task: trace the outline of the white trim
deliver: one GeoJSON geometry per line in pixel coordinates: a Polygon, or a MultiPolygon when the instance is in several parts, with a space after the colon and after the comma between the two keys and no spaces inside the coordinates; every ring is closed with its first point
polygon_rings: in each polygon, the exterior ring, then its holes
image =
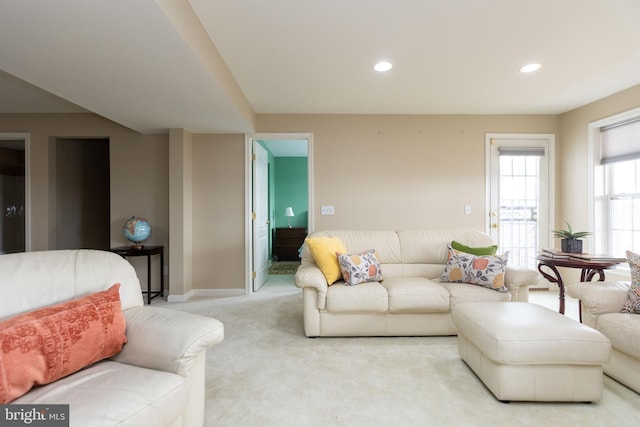
{"type": "Polygon", "coordinates": [[[167,302],[184,302],[188,300],[194,295],[193,290],[191,290],[185,294],[173,295],[169,295],[167,298],[167,302]]]}
{"type": "Polygon", "coordinates": [[[193,297],[227,298],[230,297],[244,296],[245,294],[244,290],[240,289],[197,289],[189,291],[185,294],[179,295],[169,295],[167,298],[167,302],[172,303],[185,302],[189,300],[193,297]]]}
{"type": "Polygon", "coordinates": [[[244,244],[245,248],[245,294],[252,294],[252,283],[253,259],[252,255],[253,251],[252,226],[251,212],[252,202],[252,191],[253,187],[252,180],[252,142],[253,138],[249,135],[245,135],[245,209],[244,207],[245,215],[245,240],[244,244]]]}
{"type": "Polygon", "coordinates": [[[306,140],[308,145],[308,153],[307,157],[308,165],[308,233],[314,231],[315,215],[313,186],[313,179],[314,175],[313,168],[313,133],[255,133],[253,134],[245,134],[245,294],[252,294],[253,247],[251,215],[252,197],[253,188],[252,179],[252,140],[306,140]]]}
{"type": "Polygon", "coordinates": [[[603,252],[607,252],[605,246],[608,246],[608,231],[606,237],[599,236],[606,241],[598,241],[599,233],[595,223],[595,172],[595,167],[599,165],[600,153],[599,135],[601,127],[640,117],[640,107],[630,110],[601,119],[589,123],[587,129],[588,135],[588,168],[587,172],[588,220],[589,229],[597,231],[593,235],[589,237],[590,241],[589,248],[594,248],[593,251],[598,253],[603,252]]]}
{"type": "Polygon", "coordinates": [[[31,160],[30,137],[30,133],[22,132],[2,132],[0,135],[0,139],[8,140],[15,139],[21,139],[24,141],[25,159],[25,251],[27,252],[31,251],[32,246],[31,237],[31,225],[32,221],[31,214],[31,207],[32,203],[31,196],[31,160]]]}

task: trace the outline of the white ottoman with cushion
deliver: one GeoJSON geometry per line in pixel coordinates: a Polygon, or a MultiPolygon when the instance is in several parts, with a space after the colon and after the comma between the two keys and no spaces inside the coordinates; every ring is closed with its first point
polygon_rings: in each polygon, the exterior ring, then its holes
{"type": "Polygon", "coordinates": [[[603,376],[603,364],[609,361],[611,345],[608,339],[598,331],[539,305],[521,302],[475,302],[458,304],[452,308],[452,319],[458,330],[458,348],[461,357],[499,400],[506,401],[572,401],[583,402],[598,401],[602,398],[603,376]]]}

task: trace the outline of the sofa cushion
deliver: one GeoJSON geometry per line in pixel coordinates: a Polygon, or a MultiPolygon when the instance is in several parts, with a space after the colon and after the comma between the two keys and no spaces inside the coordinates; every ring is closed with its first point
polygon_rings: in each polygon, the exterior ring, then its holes
{"type": "Polygon", "coordinates": [[[370,282],[361,284],[357,286],[347,286],[342,282],[337,282],[327,290],[326,310],[332,312],[343,312],[347,313],[362,312],[379,312],[383,313],[388,311],[388,296],[386,288],[377,282],[370,282]]]}
{"type": "Polygon", "coordinates": [[[508,252],[499,256],[477,256],[455,250],[449,244],[448,249],[448,261],[440,278],[444,282],[449,282],[468,283],[481,286],[501,292],[509,291],[505,285],[505,273],[508,256],[508,252]]]}
{"type": "Polygon", "coordinates": [[[0,356],[0,403],[7,403],[24,394],[35,385],[50,383],[77,371],[90,364],[118,353],[126,341],[124,316],[122,312],[119,293],[120,284],[115,284],[108,290],[99,292],[64,303],[19,315],[0,323],[0,341],[2,345],[0,356]]]}
{"type": "Polygon", "coordinates": [[[366,282],[372,282],[381,280],[381,269],[374,249],[362,254],[350,254],[336,253],[338,261],[343,279],[346,285],[355,285],[366,282]]]}
{"type": "Polygon", "coordinates": [[[327,281],[328,285],[331,285],[342,277],[336,253],[346,253],[347,251],[340,239],[336,237],[307,237],[305,241],[313,257],[315,263],[323,273],[327,281]]]}
{"type": "Polygon", "coordinates": [[[631,285],[629,289],[627,299],[623,306],[621,311],[624,313],[640,313],[640,255],[634,253],[630,251],[626,252],[628,262],[630,266],[631,278],[631,285]]]}
{"type": "Polygon", "coordinates": [[[447,245],[454,240],[471,247],[480,247],[493,245],[494,243],[490,236],[475,230],[402,230],[397,232],[400,243],[402,258],[401,262],[405,264],[438,264],[442,265],[446,264],[448,258],[447,245]]]}
{"type": "Polygon", "coordinates": [[[609,338],[613,347],[626,354],[636,359],[640,359],[640,315],[631,313],[609,313],[598,316],[597,323],[597,329],[609,338]]]}
{"type": "Polygon", "coordinates": [[[339,238],[343,243],[347,251],[342,252],[357,253],[363,253],[375,247],[377,258],[381,264],[393,264],[402,262],[400,247],[397,235],[395,231],[381,230],[328,230],[326,231],[314,232],[312,236],[319,235],[327,235],[339,238]]]}
{"type": "Polygon", "coordinates": [[[8,318],[38,308],[66,302],[81,296],[108,289],[115,283],[120,283],[120,297],[122,309],[125,310],[132,307],[143,306],[143,300],[140,283],[135,270],[131,263],[122,257],[112,252],[96,250],[82,249],[78,250],[56,250],[25,252],[0,255],[0,318],[8,318]]]}
{"type": "Polygon", "coordinates": [[[386,279],[381,283],[387,290],[389,298],[389,312],[394,313],[419,313],[448,312],[450,303],[449,293],[443,287],[427,278],[419,277],[407,277],[405,278],[394,278],[386,279]]]}
{"type": "Polygon", "coordinates": [[[71,426],[149,426],[172,425],[182,416],[187,395],[187,383],[184,377],[176,374],[133,366],[108,360],[104,360],[48,385],[33,388],[30,392],[11,403],[18,404],[46,404],[58,402],[70,405],[71,426]]]}

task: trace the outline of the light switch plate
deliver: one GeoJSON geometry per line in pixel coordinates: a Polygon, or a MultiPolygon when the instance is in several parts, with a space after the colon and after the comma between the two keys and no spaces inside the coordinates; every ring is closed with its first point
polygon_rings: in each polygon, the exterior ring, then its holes
{"type": "Polygon", "coordinates": [[[325,205],[321,206],[321,215],[334,215],[334,206],[328,206],[325,205]]]}

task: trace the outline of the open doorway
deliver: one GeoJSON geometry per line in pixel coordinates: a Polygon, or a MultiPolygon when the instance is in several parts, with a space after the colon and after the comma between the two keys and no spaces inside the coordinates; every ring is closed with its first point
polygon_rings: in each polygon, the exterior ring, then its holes
{"type": "Polygon", "coordinates": [[[28,179],[28,134],[16,133],[1,133],[0,138],[0,206],[1,210],[0,229],[0,254],[29,251],[29,216],[28,195],[29,190],[28,179]]]}
{"type": "Polygon", "coordinates": [[[51,151],[54,164],[50,169],[51,181],[55,182],[55,249],[94,249],[107,250],[110,246],[110,189],[109,138],[55,138],[52,142],[51,151]]]}
{"type": "Polygon", "coordinates": [[[246,227],[247,237],[246,266],[247,270],[246,292],[250,293],[259,289],[268,277],[267,267],[275,260],[299,261],[298,251],[307,233],[313,230],[312,179],[312,134],[255,134],[246,137],[247,169],[246,201],[249,213],[246,227]]]}

